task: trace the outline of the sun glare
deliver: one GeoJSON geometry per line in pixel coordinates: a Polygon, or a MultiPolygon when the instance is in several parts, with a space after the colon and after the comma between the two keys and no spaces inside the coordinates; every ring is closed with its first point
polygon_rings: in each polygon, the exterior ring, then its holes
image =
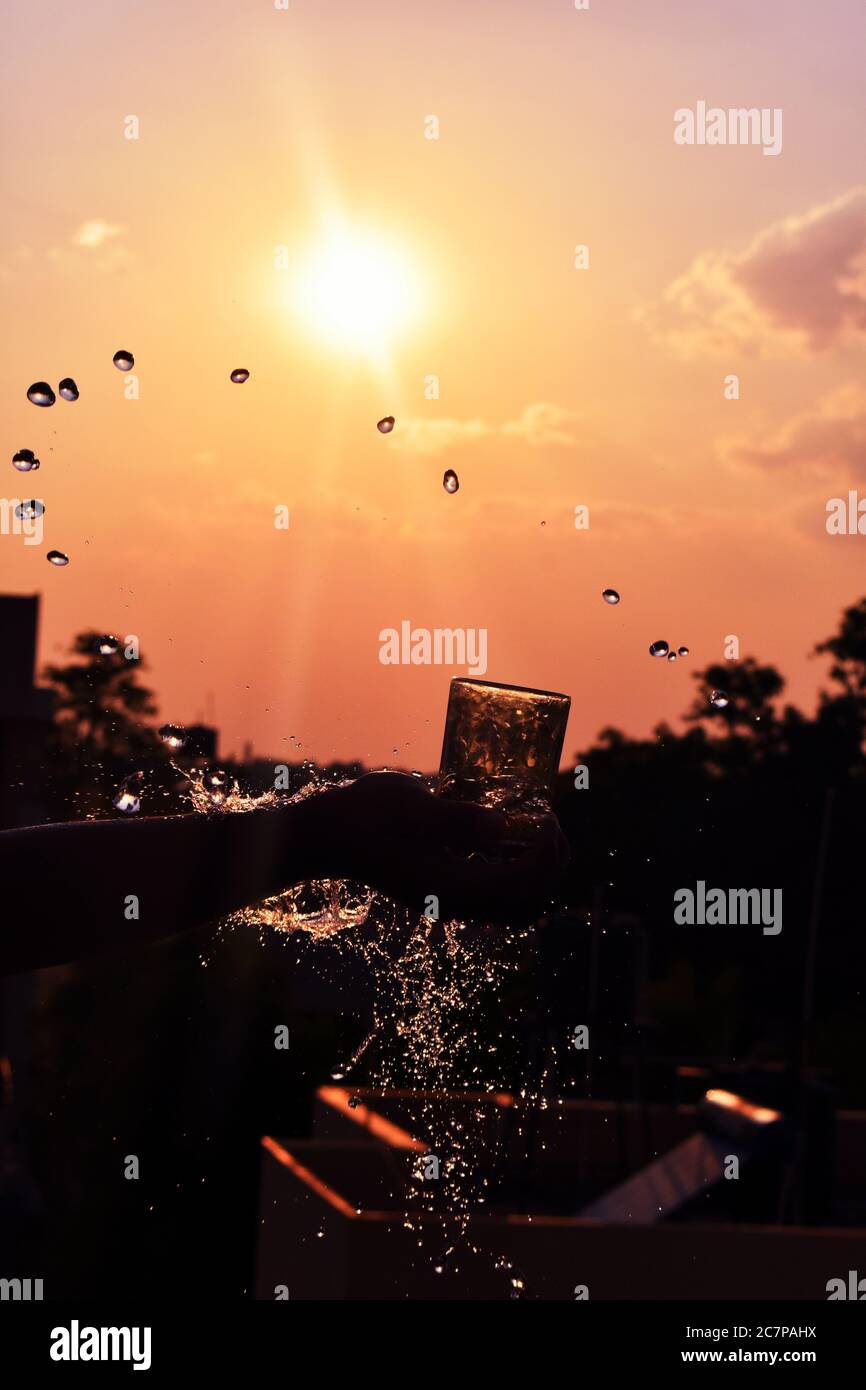
{"type": "Polygon", "coordinates": [[[378,354],[387,350],[417,312],[418,302],[417,280],[407,259],[399,249],[379,239],[348,231],[340,231],[314,250],[300,267],[296,284],[296,298],[302,314],[314,331],[333,344],[347,350],[378,354]]]}

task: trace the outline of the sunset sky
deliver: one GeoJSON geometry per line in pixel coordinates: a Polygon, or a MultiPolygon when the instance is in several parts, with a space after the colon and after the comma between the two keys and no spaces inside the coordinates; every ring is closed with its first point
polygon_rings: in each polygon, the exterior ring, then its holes
{"type": "Polygon", "coordinates": [[[164,719],[181,724],[210,713],[227,754],[250,740],[261,755],[348,758],[432,769],[439,756],[450,669],[380,664],[379,630],[395,626],[487,628],[488,678],[571,693],[566,760],[610,723],[640,735],[691,703],[691,671],[722,658],[726,634],[789,676],[789,697],[811,708],[824,667],[807,653],[866,590],[865,537],[826,535],[826,501],[863,485],[866,432],[866,167],[863,154],[866,11],[861,0],[594,0],[585,12],[568,0],[292,1],[284,12],[267,0],[53,4],[13,0],[5,26],[2,96],[4,212],[0,234],[3,335],[0,393],[7,498],[37,496],[46,504],[44,545],[0,535],[0,592],[43,594],[40,661],[53,660],[80,628],[138,635],[164,719]],[[383,330],[375,341],[314,286],[312,310],[298,289],[336,240],[382,276],[383,330]],[[782,109],[783,151],[674,144],[674,111],[697,105],[782,109]],[[76,379],[81,400],[39,410],[24,397],[31,381],[76,379]],[[141,398],[129,401],[111,356],[132,350],[141,398]],[[690,660],[668,665],[647,655],[654,638],[690,646],[690,660]],[[389,332],[390,266],[406,299],[401,322],[389,332]],[[43,462],[30,478],[11,469],[11,454],[28,446],[43,462]],[[45,563],[53,546],[70,554],[65,570],[45,563]],[[575,245],[589,246],[590,269],[574,269],[575,245]],[[740,400],[725,400],[724,380],[739,375],[740,400]],[[575,506],[589,507],[590,529],[574,529],[575,506]],[[277,506],[290,508],[289,530],[274,528],[277,506]],[[441,486],[447,468],[460,476],[455,496],[441,486]],[[428,376],[439,377],[439,400],[424,398],[428,376]],[[139,139],[124,138],[126,117],[139,119],[139,139]],[[600,599],[607,586],[623,595],[615,609],[600,599]],[[234,367],[250,369],[245,386],[228,381],[234,367]]]}

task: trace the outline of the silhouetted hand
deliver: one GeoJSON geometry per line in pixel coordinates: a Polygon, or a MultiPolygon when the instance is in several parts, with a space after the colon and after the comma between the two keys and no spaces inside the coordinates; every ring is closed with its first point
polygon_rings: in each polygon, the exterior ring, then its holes
{"type": "Polygon", "coordinates": [[[515,820],[502,812],[439,797],[430,792],[420,779],[401,773],[378,771],[312,801],[319,801],[319,833],[328,837],[328,876],[356,879],[420,912],[431,895],[438,900],[438,917],[517,922],[533,920],[544,912],[569,860],[569,848],[554,815],[520,819],[519,840],[526,848],[515,847],[515,820]],[[511,856],[492,860],[493,855],[511,856]]]}
{"type": "Polygon", "coordinates": [[[272,809],[123,820],[88,821],[0,831],[0,882],[4,884],[0,932],[0,975],[70,962],[111,950],[127,950],[209,922],[281,892],[288,885],[320,878],[354,878],[420,912],[436,897],[438,918],[520,923],[544,913],[568,859],[568,848],[555,817],[515,817],[432,795],[418,778],[396,773],[372,773],[351,784],[272,809]],[[50,891],[33,891],[50,869],[50,891]],[[123,913],[131,893],[138,909],[133,917],[123,913]]]}

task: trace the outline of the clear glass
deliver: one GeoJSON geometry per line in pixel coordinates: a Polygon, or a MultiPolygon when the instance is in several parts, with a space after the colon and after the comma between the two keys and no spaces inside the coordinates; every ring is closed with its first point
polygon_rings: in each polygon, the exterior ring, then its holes
{"type": "Polygon", "coordinates": [[[537,813],[549,810],[552,792],[560,761],[570,706],[570,696],[554,692],[514,687],[469,678],[455,678],[451,682],[439,776],[439,794],[491,807],[537,813]]]}

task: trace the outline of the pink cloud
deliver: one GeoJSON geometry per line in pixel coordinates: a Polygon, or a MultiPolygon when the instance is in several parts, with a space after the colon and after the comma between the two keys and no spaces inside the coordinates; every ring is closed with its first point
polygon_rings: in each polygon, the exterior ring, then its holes
{"type": "Polygon", "coordinates": [[[744,251],[738,253],[707,251],[700,254],[686,273],[670,284],[661,300],[639,311],[639,317],[656,337],[684,354],[741,350],[768,356],[824,352],[844,338],[866,331],[866,187],[855,187],[831,202],[773,224],[760,233],[744,251]]]}
{"type": "Polygon", "coordinates": [[[795,416],[774,433],[759,441],[734,440],[722,445],[722,454],[732,463],[770,470],[782,470],[821,474],[838,470],[852,479],[860,478],[866,470],[866,389],[848,384],[822,399],[816,406],[795,416]]]}

